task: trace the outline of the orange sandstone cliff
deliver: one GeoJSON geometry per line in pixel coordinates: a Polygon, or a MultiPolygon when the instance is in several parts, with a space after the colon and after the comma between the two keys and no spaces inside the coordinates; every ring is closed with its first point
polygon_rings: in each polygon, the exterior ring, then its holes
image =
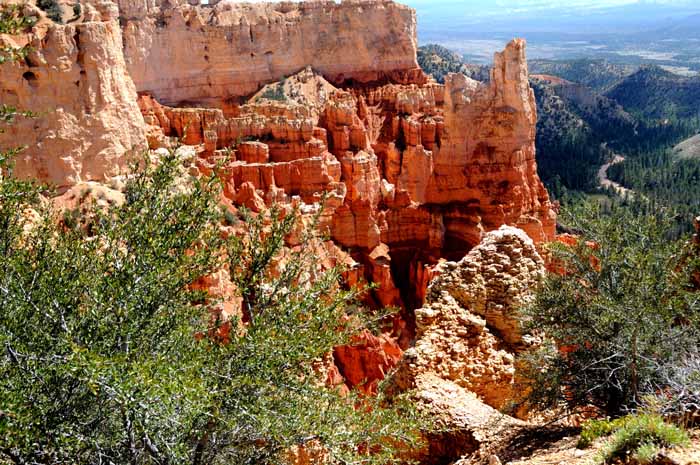
{"type": "MultiPolygon", "coordinates": [[[[118,20],[118,13],[115,4],[100,2],[97,8],[90,4],[86,5],[83,21],[65,25],[54,24],[47,20],[40,21],[30,34],[11,37],[0,35],[0,45],[22,46],[29,45],[33,50],[23,61],[0,64],[0,103],[37,113],[38,118],[19,118],[0,134],[0,148],[27,146],[17,157],[15,173],[19,176],[29,177],[60,186],[69,186],[82,181],[103,180],[124,171],[129,156],[147,149],[144,123],[136,101],[136,89],[126,69],[122,47],[122,35],[118,20]]],[[[25,5],[25,14],[40,16],[40,11],[30,5],[25,5]]]]}
{"type": "MultiPolygon", "coordinates": [[[[546,191],[537,174],[535,143],[536,106],[529,83],[524,40],[513,40],[496,56],[488,85],[453,73],[442,86],[431,81],[416,67],[416,12],[389,0],[308,1],[303,3],[198,5],[197,0],[86,0],[81,20],[64,26],[42,20],[25,37],[0,37],[0,42],[29,43],[36,49],[23,62],[0,65],[0,102],[42,113],[38,119],[22,119],[0,138],[0,146],[29,145],[18,160],[16,173],[66,187],[87,181],[102,181],[127,169],[129,156],[148,147],[156,154],[180,140],[194,157],[189,174],[209,174],[220,163],[226,204],[260,211],[276,203],[300,205],[303,213],[325,205],[321,222],[342,262],[348,265],[348,282],[371,281],[380,285],[368,298],[368,305],[398,307],[401,311],[387,335],[361,338],[355,347],[337,349],[333,359],[344,382],[370,391],[396,365],[416,335],[415,309],[423,307],[431,279],[446,270],[435,266],[443,259],[458,261],[503,225],[517,226],[528,235],[509,232],[504,250],[522,249],[532,258],[535,245],[554,237],[555,216],[546,191]]],[[[485,365],[498,358],[503,369],[491,377],[499,393],[493,398],[475,388],[481,378],[475,375],[460,384],[494,406],[502,406],[513,378],[510,353],[490,348],[513,343],[509,318],[494,316],[495,330],[463,337],[487,342],[485,365]]],[[[503,308],[502,295],[488,292],[469,312],[489,323],[489,308],[503,308]]],[[[418,337],[431,337],[420,313],[418,337]]],[[[508,264],[518,270],[540,264],[534,257],[523,264],[508,264]]],[[[469,362],[455,361],[460,371],[469,362]]]]}
{"type": "Polygon", "coordinates": [[[150,93],[162,103],[176,105],[181,103],[220,107],[254,93],[263,85],[293,74],[310,65],[334,84],[363,84],[381,82],[411,82],[424,80],[416,60],[416,16],[414,10],[390,1],[345,0],[341,4],[328,0],[302,2],[262,3],[219,3],[213,6],[199,6],[199,1],[181,2],[175,1],[165,2],[118,0],[124,33],[124,51],[128,68],[138,90],[150,93]]]}

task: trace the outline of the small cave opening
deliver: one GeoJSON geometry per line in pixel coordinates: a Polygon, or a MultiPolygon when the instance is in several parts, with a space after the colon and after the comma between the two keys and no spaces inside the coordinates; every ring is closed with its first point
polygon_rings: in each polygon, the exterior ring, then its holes
{"type": "Polygon", "coordinates": [[[474,436],[472,432],[466,431],[447,431],[438,433],[430,433],[427,438],[428,446],[428,454],[421,462],[427,465],[446,465],[451,464],[463,457],[477,451],[479,447],[479,443],[474,436]]]}
{"type": "Polygon", "coordinates": [[[39,86],[38,78],[35,73],[34,73],[30,71],[26,71],[22,76],[25,81],[32,87],[35,88],[39,86]]]}

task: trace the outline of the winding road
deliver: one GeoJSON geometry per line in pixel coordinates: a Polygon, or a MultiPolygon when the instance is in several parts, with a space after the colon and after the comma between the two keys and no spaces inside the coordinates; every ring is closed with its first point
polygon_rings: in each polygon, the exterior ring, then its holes
{"type": "Polygon", "coordinates": [[[599,186],[604,189],[612,188],[620,197],[626,197],[633,198],[636,194],[633,190],[626,188],[620,184],[609,179],[608,176],[608,169],[612,166],[621,163],[625,160],[625,157],[616,154],[612,161],[601,166],[597,175],[599,186]]]}

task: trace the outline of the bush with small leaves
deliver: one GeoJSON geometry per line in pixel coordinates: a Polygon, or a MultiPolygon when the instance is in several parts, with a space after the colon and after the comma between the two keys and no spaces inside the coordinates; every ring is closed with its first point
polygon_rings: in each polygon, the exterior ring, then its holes
{"type": "Polygon", "coordinates": [[[598,453],[595,460],[597,464],[613,464],[617,460],[632,457],[640,464],[651,464],[663,449],[686,445],[690,442],[687,433],[678,427],[667,423],[661,416],[654,414],[631,415],[625,420],[623,425],[616,429],[604,447],[598,453]]]}
{"type": "Polygon", "coordinates": [[[577,448],[584,449],[588,447],[596,440],[602,437],[608,436],[616,430],[623,426],[629,417],[622,417],[617,419],[595,419],[587,420],[582,426],[582,430],[577,444],[577,448]]]}
{"type": "Polygon", "coordinates": [[[285,256],[284,238],[297,226],[295,212],[254,215],[245,212],[237,223],[241,235],[223,238],[221,232],[220,185],[215,179],[184,179],[176,156],[168,156],[136,173],[127,183],[124,204],[100,208],[89,204],[80,211],[91,218],[90,228],[81,228],[76,220],[61,224],[55,212],[38,201],[38,188],[9,178],[0,179],[0,387],[0,463],[53,465],[63,463],[82,465],[101,463],[148,465],[281,464],[289,451],[299,447],[321,447],[331,463],[389,464],[399,462],[398,447],[416,442],[420,424],[412,406],[400,399],[364,398],[352,393],[344,397],[334,388],[325,387],[317,371],[325,356],[364,327],[365,314],[353,302],[359,291],[340,286],[341,269],[322,270],[312,250],[304,245],[285,256]],[[247,323],[216,318],[218,301],[197,286],[201,279],[223,268],[229,268],[246,304],[247,323]],[[25,213],[31,205],[36,211],[29,228],[25,213]]]}
{"type": "Polygon", "coordinates": [[[527,375],[532,380],[531,403],[540,406],[550,406],[564,401],[570,408],[593,404],[613,416],[638,407],[649,386],[665,389],[669,370],[660,368],[669,360],[679,360],[680,355],[697,354],[700,340],[700,302],[690,284],[691,262],[687,260],[687,238],[673,241],[674,213],[660,209],[652,215],[638,215],[622,207],[606,214],[597,206],[589,205],[564,212],[560,219],[581,236],[576,246],[552,245],[553,258],[562,268],[560,273],[551,273],[537,291],[534,301],[524,311],[524,325],[547,336],[545,342],[538,350],[524,357],[527,375]]]}

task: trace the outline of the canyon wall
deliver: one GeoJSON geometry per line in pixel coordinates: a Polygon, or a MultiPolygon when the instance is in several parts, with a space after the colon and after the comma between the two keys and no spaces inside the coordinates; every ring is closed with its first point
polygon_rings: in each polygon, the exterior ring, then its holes
{"type": "Polygon", "coordinates": [[[329,0],[298,3],[290,2],[254,4],[225,2],[212,6],[198,6],[198,0],[189,3],[179,0],[157,2],[149,1],[119,0],[127,66],[139,92],[146,92],[167,105],[196,104],[201,106],[220,107],[256,92],[262,85],[279,80],[310,66],[334,84],[385,82],[407,82],[422,78],[416,59],[416,18],[414,9],[388,1],[346,0],[339,4],[329,0]]]}
{"type": "Polygon", "coordinates": [[[536,111],[533,93],[529,86],[524,41],[514,39],[502,53],[496,53],[490,83],[480,83],[460,75],[449,75],[444,86],[432,83],[392,84],[377,86],[357,86],[334,90],[324,77],[308,69],[264,90],[279,94],[273,100],[257,97],[234,110],[163,107],[155,98],[144,96],[139,101],[151,130],[150,141],[155,147],[170,136],[201,147],[201,168],[205,171],[227,152],[226,193],[236,204],[241,191],[255,191],[262,202],[287,201],[296,196],[305,203],[317,203],[326,192],[327,229],[336,243],[351,252],[367,279],[384,284],[377,302],[406,308],[419,306],[430,275],[429,267],[443,257],[459,259],[481,241],[484,233],[507,223],[523,229],[538,243],[554,237],[555,219],[547,193],[538,177],[535,156],[536,111]],[[308,92],[312,89],[325,89],[323,93],[308,92]]]}
{"type": "MultiPolygon", "coordinates": [[[[19,117],[0,134],[0,148],[27,146],[16,158],[15,174],[22,177],[31,177],[60,186],[68,186],[84,180],[100,180],[121,173],[127,165],[128,157],[147,149],[143,119],[136,102],[136,90],[126,70],[122,49],[122,37],[114,4],[103,4],[99,10],[87,3],[83,21],[74,24],[57,25],[43,19],[30,32],[14,37],[0,35],[0,42],[12,46],[30,45],[32,51],[24,60],[0,64],[0,103],[36,113],[34,118],[19,117]]],[[[41,17],[39,11],[28,5],[28,14],[41,17]]]]}
{"type": "MultiPolygon", "coordinates": [[[[372,392],[417,336],[414,309],[423,306],[431,279],[442,272],[439,263],[445,259],[458,261],[503,224],[521,228],[536,244],[554,238],[555,215],[547,193],[538,176],[535,155],[536,104],[529,84],[524,40],[514,40],[495,56],[489,84],[478,82],[459,74],[448,75],[443,86],[428,80],[417,67],[415,11],[385,0],[313,1],[302,3],[201,5],[173,0],[88,0],[80,20],[65,26],[42,20],[28,34],[3,40],[29,43],[36,49],[25,60],[0,66],[2,102],[38,112],[38,118],[21,118],[0,136],[0,146],[29,145],[17,161],[16,173],[65,186],[122,173],[129,155],[149,146],[154,156],[182,142],[194,160],[186,170],[193,176],[217,172],[224,184],[222,201],[233,211],[243,206],[256,213],[275,204],[296,205],[304,215],[324,206],[319,227],[334,241],[328,244],[348,267],[347,282],[373,281],[379,285],[366,299],[367,306],[400,308],[386,335],[361,337],[352,348],[337,348],[333,359],[342,382],[372,392]]],[[[503,393],[513,379],[503,376],[503,393]]]]}

